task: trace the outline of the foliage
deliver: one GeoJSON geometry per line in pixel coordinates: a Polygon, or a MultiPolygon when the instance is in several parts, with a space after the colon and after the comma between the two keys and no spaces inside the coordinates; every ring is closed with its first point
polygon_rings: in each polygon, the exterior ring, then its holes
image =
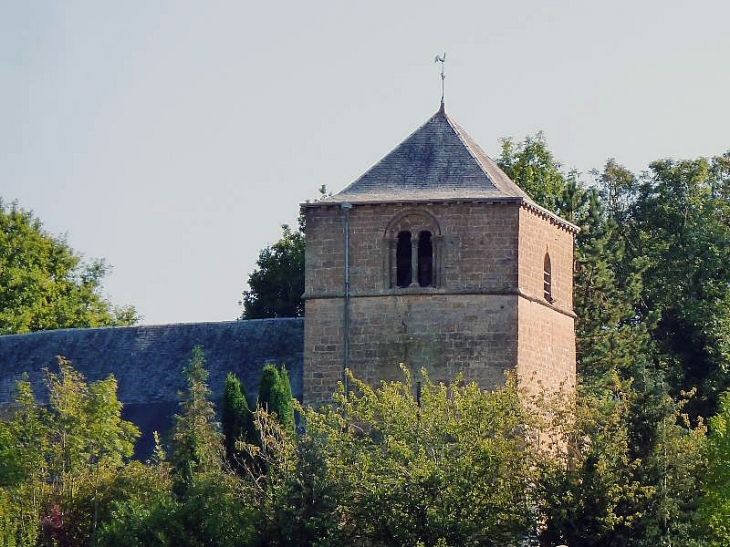
{"type": "Polygon", "coordinates": [[[263,408],[269,413],[275,416],[286,430],[293,433],[295,426],[295,420],[293,402],[293,398],[288,373],[284,367],[280,370],[274,365],[268,364],[263,368],[260,381],[258,405],[263,408]]]}
{"type": "Polygon", "coordinates": [[[415,545],[421,541],[424,545],[500,545],[520,541],[534,524],[529,496],[534,454],[525,436],[530,417],[519,401],[518,389],[514,381],[492,392],[480,390],[475,384],[464,385],[458,380],[449,387],[425,379],[419,402],[409,375],[404,382],[383,383],[378,390],[350,377],[351,392],[340,391],[332,405],[321,409],[301,409],[307,432],[296,442],[262,411],[258,415],[264,437],[262,455],[267,463],[267,480],[251,480],[251,493],[262,510],[261,520],[262,534],[269,544],[290,544],[298,538],[307,538],[307,544],[330,545],[415,545]]]}
{"type": "Polygon", "coordinates": [[[549,450],[556,456],[541,460],[541,480],[538,484],[544,521],[541,539],[549,544],[562,541],[570,545],[594,546],[649,545],[703,545],[702,537],[695,513],[699,495],[698,482],[705,468],[704,451],[705,429],[701,423],[692,428],[686,415],[681,412],[681,406],[667,397],[663,402],[670,409],[651,429],[659,434],[651,442],[638,438],[634,414],[645,401],[643,395],[628,382],[621,382],[616,378],[611,390],[580,393],[571,404],[552,405],[543,435],[549,442],[549,450]]]}
{"type": "Polygon", "coordinates": [[[304,268],[305,238],[302,230],[293,230],[287,225],[282,225],[282,236],[276,243],[263,249],[259,254],[256,269],[248,276],[249,291],[244,291],[242,303],[245,309],[240,319],[254,319],[274,317],[302,317],[304,313],[304,304],[302,297],[304,290],[304,268]]]}
{"type": "Polygon", "coordinates": [[[138,317],[132,307],[116,308],[101,295],[101,281],[110,269],[100,260],[84,264],[81,258],[63,239],[51,236],[43,228],[41,222],[28,211],[23,210],[15,204],[8,206],[0,200],[0,334],[19,333],[32,331],[74,327],[92,327],[134,324],[138,317]]]}
{"type": "Polygon", "coordinates": [[[642,316],[656,313],[658,320],[651,331],[662,352],[662,364],[675,394],[696,387],[699,391],[693,414],[709,415],[714,412],[719,393],[730,385],[727,374],[730,369],[730,225],[730,153],[710,160],[658,161],[650,165],[651,171],[640,181],[633,204],[629,210],[631,229],[627,243],[631,254],[644,260],[647,265],[643,281],[645,288],[639,312],[642,316]]]}
{"type": "Polygon", "coordinates": [[[700,515],[711,535],[711,546],[730,546],[730,392],[726,391],[720,396],[718,413],[709,419],[710,431],[708,442],[708,469],[703,482],[703,496],[700,508],[700,515]]]}
{"type": "Polygon", "coordinates": [[[238,547],[255,544],[251,516],[242,506],[238,497],[236,479],[219,471],[198,473],[195,483],[187,490],[185,498],[179,499],[169,492],[162,492],[149,499],[137,498],[118,505],[102,532],[99,544],[117,547],[135,547],[141,545],[152,547],[197,547],[207,545],[238,547]]]}
{"type": "Polygon", "coordinates": [[[95,537],[99,523],[108,513],[112,499],[123,495],[118,486],[125,482],[125,474],[121,471],[133,451],[134,441],[140,433],[134,425],[121,419],[121,405],[116,396],[116,380],[112,377],[89,384],[65,359],[59,358],[59,373],[47,372],[48,408],[41,407],[35,401],[30,383],[24,379],[18,383],[15,410],[7,421],[0,421],[0,475],[0,538],[4,543],[21,545],[34,543],[70,545],[88,542],[95,537]]]}
{"type": "Polygon", "coordinates": [[[194,482],[196,476],[206,471],[212,471],[221,467],[223,459],[223,441],[216,418],[215,409],[210,399],[210,390],[207,383],[209,373],[205,368],[204,350],[199,346],[192,349],[191,359],[183,371],[186,379],[186,389],[180,393],[180,413],[175,416],[175,423],[172,434],[172,451],[170,461],[174,470],[179,492],[184,493],[194,482]]]}
{"type": "Polygon", "coordinates": [[[221,412],[222,430],[227,458],[232,465],[236,465],[236,461],[241,457],[241,451],[235,447],[237,442],[255,443],[255,434],[253,422],[253,415],[249,407],[246,397],[243,392],[240,381],[233,373],[229,373],[225,381],[221,412]]]}

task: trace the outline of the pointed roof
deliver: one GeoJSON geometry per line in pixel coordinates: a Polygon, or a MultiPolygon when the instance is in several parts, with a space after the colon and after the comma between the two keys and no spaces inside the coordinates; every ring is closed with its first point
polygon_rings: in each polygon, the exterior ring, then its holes
{"type": "Polygon", "coordinates": [[[387,155],[358,179],[337,194],[316,203],[377,203],[419,201],[442,201],[484,199],[492,201],[523,201],[534,204],[528,195],[520,189],[448,114],[442,106],[440,110],[387,155]]]}

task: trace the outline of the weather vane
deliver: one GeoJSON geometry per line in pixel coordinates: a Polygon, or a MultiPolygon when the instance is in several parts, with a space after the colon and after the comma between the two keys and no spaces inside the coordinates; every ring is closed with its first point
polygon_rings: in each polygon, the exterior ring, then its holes
{"type": "Polygon", "coordinates": [[[441,85],[442,89],[441,102],[441,106],[443,110],[444,104],[444,94],[445,74],[444,70],[446,57],[446,52],[441,56],[436,55],[434,61],[436,63],[441,63],[441,85]]]}

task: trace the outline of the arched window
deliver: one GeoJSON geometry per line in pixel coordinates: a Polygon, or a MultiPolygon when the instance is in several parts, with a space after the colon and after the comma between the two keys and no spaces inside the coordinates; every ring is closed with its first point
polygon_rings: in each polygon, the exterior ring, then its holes
{"type": "Polygon", "coordinates": [[[407,287],[411,284],[412,278],[412,256],[411,233],[408,231],[402,231],[398,233],[397,239],[396,260],[396,282],[398,287],[407,287]]]}
{"type": "Polygon", "coordinates": [[[384,255],[383,260],[384,286],[390,288],[439,287],[441,282],[441,267],[440,263],[443,245],[441,230],[437,220],[430,212],[416,209],[408,209],[393,217],[385,228],[383,246],[384,255]]]}
{"type": "Polygon", "coordinates": [[[546,253],[544,259],[544,299],[551,303],[554,301],[552,295],[551,263],[550,258],[548,253],[546,253]]]}
{"type": "Polygon", "coordinates": [[[421,287],[433,286],[433,255],[432,234],[428,231],[422,231],[419,233],[418,246],[418,282],[421,287]]]}

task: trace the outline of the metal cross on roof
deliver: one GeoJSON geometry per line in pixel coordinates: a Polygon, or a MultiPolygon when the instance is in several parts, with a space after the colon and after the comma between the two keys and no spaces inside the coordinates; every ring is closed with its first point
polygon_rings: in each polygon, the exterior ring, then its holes
{"type": "Polygon", "coordinates": [[[445,74],[444,70],[445,66],[446,54],[445,52],[442,56],[436,55],[434,61],[436,63],[441,63],[441,83],[442,85],[441,106],[443,110],[444,104],[444,94],[445,74]]]}

